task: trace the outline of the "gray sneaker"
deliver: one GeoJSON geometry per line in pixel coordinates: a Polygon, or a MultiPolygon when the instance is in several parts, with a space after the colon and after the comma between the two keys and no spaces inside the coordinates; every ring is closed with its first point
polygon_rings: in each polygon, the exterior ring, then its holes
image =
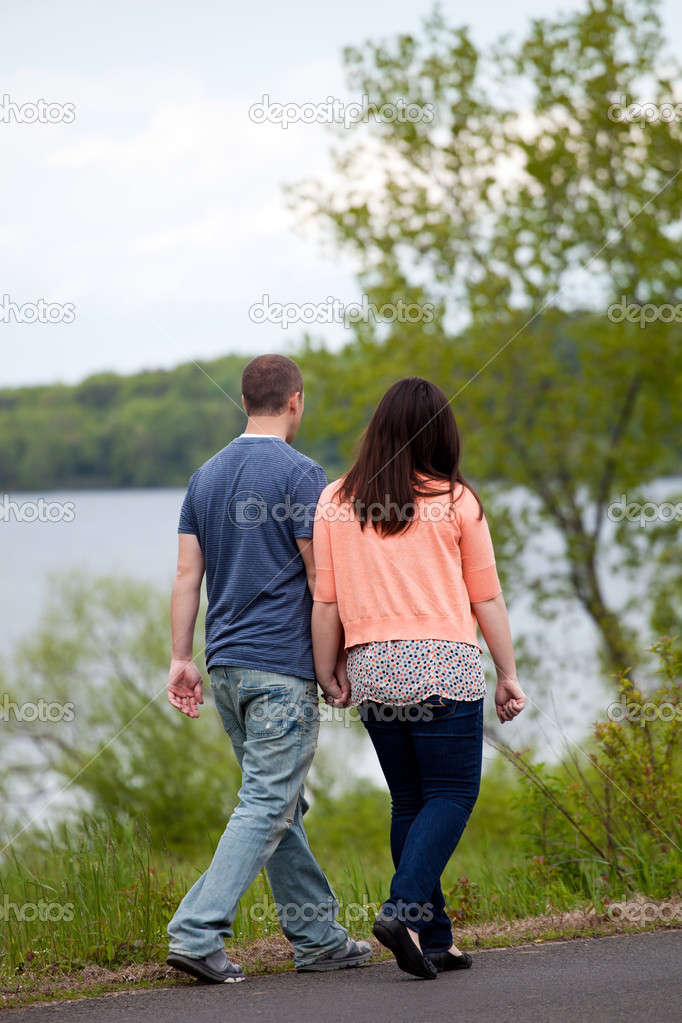
{"type": "Polygon", "coordinates": [[[320,972],[340,969],[357,966],[368,961],[372,955],[372,950],[368,941],[355,941],[349,938],[342,946],[333,952],[309,964],[297,967],[297,972],[320,972]]]}
{"type": "Polygon", "coordinates": [[[240,965],[232,963],[228,958],[223,948],[205,957],[195,958],[176,952],[170,952],[165,962],[179,970],[191,975],[201,982],[206,983],[235,983],[245,980],[245,975],[240,965]]]}

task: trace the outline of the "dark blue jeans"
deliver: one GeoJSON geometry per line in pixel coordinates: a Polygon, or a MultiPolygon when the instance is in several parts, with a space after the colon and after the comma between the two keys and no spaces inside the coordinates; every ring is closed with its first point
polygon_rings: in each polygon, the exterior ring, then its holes
{"type": "Polygon", "coordinates": [[[483,701],[455,701],[440,697],[433,697],[409,708],[369,703],[360,708],[360,714],[376,751],[391,794],[392,808],[390,843],[395,872],[383,911],[394,914],[419,935],[422,952],[444,951],[452,945],[452,930],[440,884],[441,875],[460,839],[479,793],[482,761],[483,701]]]}

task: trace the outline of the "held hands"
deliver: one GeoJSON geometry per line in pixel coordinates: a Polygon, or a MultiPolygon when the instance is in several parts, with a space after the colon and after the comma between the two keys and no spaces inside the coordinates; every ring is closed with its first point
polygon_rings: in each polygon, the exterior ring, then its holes
{"type": "Polygon", "coordinates": [[[526,696],[516,680],[508,678],[498,679],[495,697],[496,712],[501,723],[512,720],[516,716],[525,708],[526,696]]]}
{"type": "Polygon", "coordinates": [[[202,675],[193,660],[185,660],[173,659],[170,666],[168,684],[168,700],[177,709],[191,718],[196,718],[200,715],[197,704],[203,704],[202,687],[202,675]]]}
{"type": "Polygon", "coordinates": [[[346,707],[350,703],[351,695],[351,687],[347,676],[344,657],[343,661],[339,660],[336,665],[333,676],[323,682],[318,677],[318,683],[324,694],[326,703],[333,707],[342,708],[346,707]]]}

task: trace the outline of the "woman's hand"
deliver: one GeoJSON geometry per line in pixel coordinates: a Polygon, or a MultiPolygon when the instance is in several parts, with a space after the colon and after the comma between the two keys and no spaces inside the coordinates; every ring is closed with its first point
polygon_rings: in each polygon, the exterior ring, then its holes
{"type": "Polygon", "coordinates": [[[316,678],[328,704],[335,707],[346,707],[350,701],[351,691],[346,672],[346,655],[342,645],[343,629],[336,602],[324,602],[314,601],[311,621],[314,661],[316,678]]]}
{"type": "Polygon", "coordinates": [[[342,708],[348,706],[351,696],[351,688],[344,670],[339,672],[340,678],[336,674],[324,680],[318,679],[318,684],[322,690],[327,704],[333,707],[342,708]]]}
{"type": "Polygon", "coordinates": [[[498,718],[501,723],[512,720],[516,716],[525,708],[526,697],[516,679],[503,678],[498,680],[495,696],[495,702],[498,718]]]}

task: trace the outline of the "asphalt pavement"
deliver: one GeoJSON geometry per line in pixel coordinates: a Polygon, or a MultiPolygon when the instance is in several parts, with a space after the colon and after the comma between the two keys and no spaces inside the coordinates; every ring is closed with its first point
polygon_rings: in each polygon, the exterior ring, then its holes
{"type": "Polygon", "coordinates": [[[9,1023],[249,1023],[450,1023],[678,1023],[682,1020],[682,930],[668,931],[559,942],[474,952],[474,964],[470,970],[442,974],[434,981],[420,981],[401,973],[393,961],[324,974],[284,974],[246,979],[243,983],[216,986],[186,985],[160,990],[127,991],[98,998],[7,1011],[2,1017],[9,1023]]]}

